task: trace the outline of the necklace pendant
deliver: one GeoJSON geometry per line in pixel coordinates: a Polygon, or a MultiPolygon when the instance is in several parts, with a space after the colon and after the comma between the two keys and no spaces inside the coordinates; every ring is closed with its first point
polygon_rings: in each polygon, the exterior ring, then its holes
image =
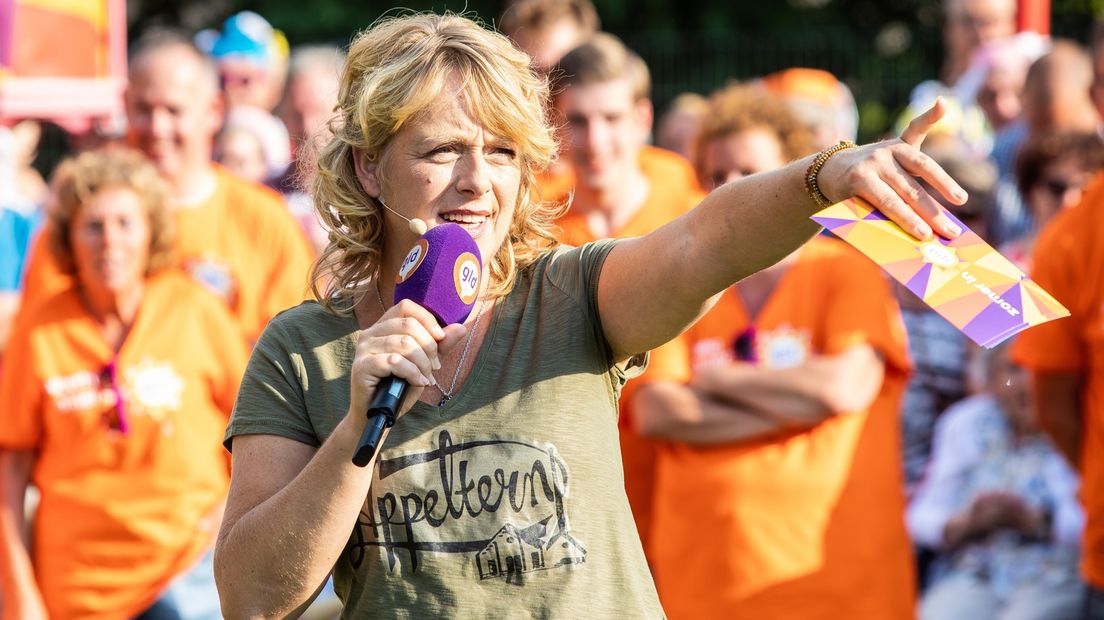
{"type": "Polygon", "coordinates": [[[439,408],[443,407],[451,398],[448,394],[444,394],[440,400],[438,404],[439,408]]]}

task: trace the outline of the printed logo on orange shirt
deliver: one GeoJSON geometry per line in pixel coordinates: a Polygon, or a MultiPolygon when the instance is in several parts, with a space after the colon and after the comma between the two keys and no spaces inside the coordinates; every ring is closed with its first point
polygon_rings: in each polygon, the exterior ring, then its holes
{"type": "Polygon", "coordinates": [[[229,308],[235,308],[237,300],[237,284],[233,273],[228,265],[212,257],[192,258],[185,261],[185,268],[192,278],[225,302],[229,308]]]}
{"type": "Polygon", "coordinates": [[[691,364],[692,370],[695,374],[708,369],[730,365],[735,359],[732,351],[725,340],[718,338],[708,338],[694,342],[691,352],[691,364]]]}
{"type": "Polygon", "coordinates": [[[762,367],[776,370],[794,367],[800,365],[809,357],[811,336],[807,329],[795,329],[787,325],[783,325],[773,330],[761,330],[757,332],[757,340],[758,358],[762,367]]]}
{"type": "Polygon", "coordinates": [[[152,418],[158,422],[165,422],[168,412],[181,410],[184,385],[184,380],[171,363],[144,358],[139,363],[123,368],[120,384],[114,389],[106,373],[81,371],[67,375],[48,378],[44,386],[59,412],[72,413],[116,407],[120,395],[130,415],[142,415],[152,418]]]}

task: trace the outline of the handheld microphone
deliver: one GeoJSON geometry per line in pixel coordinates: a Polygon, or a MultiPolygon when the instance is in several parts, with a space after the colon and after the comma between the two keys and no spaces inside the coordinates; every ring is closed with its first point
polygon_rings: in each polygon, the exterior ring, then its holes
{"type": "MultiPolygon", "coordinates": [[[[431,312],[441,326],[465,322],[475,304],[480,288],[482,265],[480,251],[474,240],[464,228],[456,224],[446,223],[424,233],[405,258],[400,268],[395,289],[395,304],[408,298],[431,312]]],[[[378,384],[367,411],[369,420],[352,458],[354,465],[365,467],[377,451],[384,429],[393,425],[408,387],[407,381],[392,375],[385,378],[378,384]]]]}

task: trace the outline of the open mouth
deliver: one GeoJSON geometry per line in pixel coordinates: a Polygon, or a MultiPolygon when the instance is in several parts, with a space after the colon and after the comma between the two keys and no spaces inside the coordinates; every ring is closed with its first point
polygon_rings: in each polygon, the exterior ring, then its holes
{"type": "Polygon", "coordinates": [[[489,221],[490,216],[485,214],[481,214],[458,212],[451,212],[449,213],[443,213],[439,215],[440,219],[444,221],[460,225],[467,229],[472,230],[477,229],[485,223],[489,221]]]}

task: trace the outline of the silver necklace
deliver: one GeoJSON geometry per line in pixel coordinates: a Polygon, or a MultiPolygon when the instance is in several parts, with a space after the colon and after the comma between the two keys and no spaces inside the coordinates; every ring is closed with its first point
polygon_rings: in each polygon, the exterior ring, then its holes
{"type": "MultiPolygon", "coordinates": [[[[449,388],[446,392],[439,384],[435,387],[442,393],[442,397],[437,405],[440,408],[453,398],[454,393],[460,372],[467,358],[474,335],[478,327],[486,305],[486,297],[480,303],[479,309],[477,312],[476,319],[466,339],[464,347],[449,388]]],[[[375,290],[377,294],[377,299],[383,312],[387,312],[387,308],[384,302],[378,284],[378,279],[375,280],[375,290]]]]}

